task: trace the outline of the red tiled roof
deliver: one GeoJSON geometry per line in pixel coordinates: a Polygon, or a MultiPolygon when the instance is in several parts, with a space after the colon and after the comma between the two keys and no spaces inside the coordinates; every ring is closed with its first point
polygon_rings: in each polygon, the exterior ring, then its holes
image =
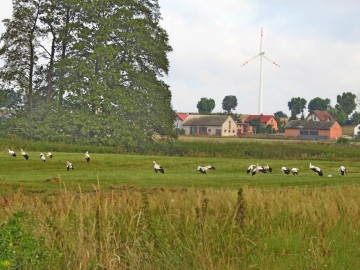
{"type": "Polygon", "coordinates": [[[183,121],[190,115],[187,113],[175,113],[177,114],[175,115],[183,121]]]}
{"type": "Polygon", "coordinates": [[[313,113],[314,114],[321,120],[319,121],[335,121],[335,120],[328,111],[312,110],[314,111],[310,112],[308,117],[307,118],[313,113]]]}
{"type": "Polygon", "coordinates": [[[247,123],[254,119],[260,119],[260,122],[263,123],[267,123],[271,118],[275,118],[271,115],[248,115],[244,120],[245,123],[247,123]]]}

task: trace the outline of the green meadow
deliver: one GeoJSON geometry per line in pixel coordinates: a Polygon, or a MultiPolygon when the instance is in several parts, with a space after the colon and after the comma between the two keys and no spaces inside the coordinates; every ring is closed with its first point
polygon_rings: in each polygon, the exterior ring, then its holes
{"type": "Polygon", "coordinates": [[[10,142],[3,143],[0,161],[0,269],[360,269],[360,173],[357,144],[343,145],[322,142],[226,141],[204,141],[179,141],[167,149],[163,144],[156,150],[134,154],[126,153],[110,148],[93,148],[90,163],[85,162],[84,152],[91,148],[80,146],[64,146],[55,151],[59,146],[28,143],[26,149],[31,159],[25,160],[18,150],[26,143],[10,142]],[[264,174],[259,172],[253,176],[245,172],[248,166],[255,163],[272,166],[274,172],[264,174]],[[286,175],[281,172],[281,166],[300,168],[299,176],[286,175]],[[216,169],[204,174],[197,173],[196,166],[212,164],[216,169]],[[39,157],[39,151],[52,150],[54,157],[43,162],[39,157]],[[155,173],[153,169],[153,159],[165,168],[165,174],[155,173]],[[325,175],[321,177],[309,169],[310,162],[321,168],[325,175]],[[11,157],[7,152],[9,145],[17,151],[17,158],[11,157]],[[346,166],[348,174],[342,177],[338,170],[340,165],[346,166]],[[76,169],[66,171],[66,161],[71,161],[76,169]]]}

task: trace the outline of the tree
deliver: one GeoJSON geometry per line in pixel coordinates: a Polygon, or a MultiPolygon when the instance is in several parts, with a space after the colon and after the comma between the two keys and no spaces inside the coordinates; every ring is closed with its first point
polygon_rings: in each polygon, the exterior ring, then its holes
{"type": "Polygon", "coordinates": [[[355,110],[357,105],[356,102],[356,95],[350,92],[343,92],[343,94],[337,96],[337,103],[335,106],[338,110],[342,110],[345,113],[346,117],[346,118],[355,110]]]}
{"type": "Polygon", "coordinates": [[[238,105],[236,96],[230,95],[226,96],[225,96],[222,102],[222,106],[223,110],[230,114],[232,110],[235,110],[237,106],[238,105]]]}
{"type": "Polygon", "coordinates": [[[264,129],[260,120],[260,118],[255,118],[249,121],[249,125],[252,126],[255,131],[255,133],[263,133],[263,131],[264,129]]]}
{"type": "Polygon", "coordinates": [[[0,69],[0,78],[11,87],[25,94],[28,112],[31,112],[33,108],[33,86],[35,69],[39,58],[38,45],[41,34],[39,26],[39,17],[40,17],[42,1],[40,0],[13,0],[13,18],[3,20],[6,30],[1,36],[3,43],[2,47],[0,49],[0,58],[4,61],[4,65],[0,69]]]}
{"type": "Polygon", "coordinates": [[[327,111],[330,107],[330,99],[323,99],[319,97],[316,97],[309,102],[308,106],[308,110],[309,112],[314,110],[327,111]]]}
{"type": "Polygon", "coordinates": [[[171,105],[171,93],[169,87],[161,78],[169,72],[169,62],[167,55],[172,49],[166,32],[160,25],[161,16],[158,0],[131,0],[127,1],[85,0],[14,0],[14,14],[12,19],[5,22],[6,32],[2,37],[4,45],[0,51],[4,64],[0,71],[0,78],[13,86],[8,88],[26,93],[26,101],[30,111],[35,111],[23,117],[29,121],[22,121],[22,126],[16,129],[21,136],[36,139],[49,137],[50,130],[62,130],[57,134],[53,134],[52,140],[84,140],[88,143],[125,144],[131,147],[141,147],[146,142],[151,142],[155,135],[174,136],[173,129],[175,114],[171,105]],[[24,41],[18,47],[22,50],[17,54],[16,47],[11,45],[20,37],[24,37],[24,41]],[[47,47],[41,43],[45,35],[50,43],[47,47]],[[11,62],[13,55],[17,56],[15,64],[11,62]],[[44,103],[55,106],[40,106],[44,103]],[[32,72],[28,71],[32,63],[32,72]],[[30,50],[28,44],[33,44],[30,50]]]}
{"type": "Polygon", "coordinates": [[[199,113],[211,113],[212,111],[215,107],[215,101],[213,99],[209,98],[207,98],[203,97],[197,104],[197,106],[199,113]]]}
{"type": "Polygon", "coordinates": [[[3,108],[5,108],[9,110],[17,110],[15,109],[20,108],[23,106],[22,101],[22,97],[20,93],[13,91],[15,90],[4,89],[2,90],[0,90],[0,109],[3,108]]]}
{"type": "Polygon", "coordinates": [[[296,98],[292,98],[288,103],[289,110],[291,111],[291,115],[290,119],[292,120],[296,120],[298,114],[302,113],[302,118],[303,116],[304,110],[306,107],[306,105],[307,101],[303,98],[298,97],[296,98]]]}
{"type": "Polygon", "coordinates": [[[354,112],[351,117],[351,119],[353,123],[358,125],[359,123],[360,125],[360,112],[354,112]]]}
{"type": "Polygon", "coordinates": [[[280,111],[274,113],[274,117],[279,119],[282,118],[288,118],[288,117],[284,112],[280,111]]]}

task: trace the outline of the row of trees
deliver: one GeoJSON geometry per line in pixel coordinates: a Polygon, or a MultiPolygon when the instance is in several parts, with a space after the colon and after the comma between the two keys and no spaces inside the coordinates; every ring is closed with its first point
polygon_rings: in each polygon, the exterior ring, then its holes
{"type": "Polygon", "coordinates": [[[172,135],[174,115],[171,105],[171,91],[161,78],[168,73],[169,65],[167,55],[172,49],[169,44],[167,32],[158,24],[161,18],[160,9],[157,0],[132,0],[122,1],[92,0],[13,0],[13,11],[12,18],[3,20],[6,30],[1,36],[0,66],[0,105],[16,110],[16,119],[6,123],[8,133],[31,139],[48,139],[52,141],[68,141],[81,138],[82,142],[116,145],[122,144],[135,147],[152,139],[154,134],[172,135]]]}
{"type": "MultiPolygon", "coordinates": [[[[343,92],[342,95],[337,95],[337,103],[334,108],[330,104],[330,99],[323,99],[319,97],[312,99],[309,103],[307,107],[308,111],[317,110],[328,111],[340,124],[344,124],[350,119],[350,115],[354,112],[357,106],[356,100],[357,96],[350,92],[343,92]]],[[[298,97],[291,99],[288,103],[289,110],[291,111],[290,119],[293,120],[297,119],[299,114],[301,114],[301,119],[304,119],[304,112],[306,108],[307,101],[304,98],[298,97]]],[[[359,113],[355,112],[352,117],[356,121],[360,121],[359,113]]]]}
{"type": "MultiPolygon", "coordinates": [[[[215,101],[211,98],[207,98],[203,97],[197,104],[197,106],[199,113],[211,113],[215,107],[215,101]]],[[[225,96],[222,102],[222,106],[223,110],[229,114],[233,111],[231,110],[235,110],[237,106],[238,105],[236,96],[230,95],[226,96],[225,96]]]]}
{"type": "MultiPolygon", "coordinates": [[[[288,106],[291,113],[290,120],[294,120],[298,119],[298,115],[301,114],[300,118],[304,119],[305,115],[304,114],[306,107],[309,112],[313,110],[329,111],[332,116],[341,124],[345,124],[346,122],[357,107],[356,95],[350,92],[345,92],[337,96],[337,103],[334,108],[330,104],[330,99],[327,98],[323,99],[319,97],[314,98],[309,102],[307,107],[307,102],[304,98],[298,97],[294,97],[288,102],[288,106]]],[[[199,113],[211,113],[215,106],[215,101],[212,99],[203,97],[197,104],[197,106],[199,113]]],[[[237,106],[237,97],[230,95],[224,98],[222,102],[222,107],[225,112],[230,114],[237,106]]],[[[278,118],[287,118],[288,116],[281,111],[275,112],[274,116],[278,118]]],[[[360,113],[355,112],[352,116],[353,120],[357,122],[360,121],[360,113]]]]}

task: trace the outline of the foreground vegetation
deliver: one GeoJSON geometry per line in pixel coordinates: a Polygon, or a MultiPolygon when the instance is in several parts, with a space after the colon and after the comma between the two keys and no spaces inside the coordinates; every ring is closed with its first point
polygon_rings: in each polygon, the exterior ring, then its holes
{"type": "Polygon", "coordinates": [[[232,189],[160,188],[144,189],[125,185],[117,187],[113,192],[103,193],[98,185],[94,193],[65,192],[58,196],[25,195],[20,192],[1,197],[0,201],[2,217],[7,216],[8,220],[2,227],[0,238],[2,246],[0,253],[0,263],[10,269],[358,269],[360,262],[360,231],[359,186],[325,187],[300,188],[292,187],[266,189],[246,187],[237,191],[232,189]]]}
{"type": "Polygon", "coordinates": [[[342,145],[331,143],[256,142],[252,141],[230,142],[177,142],[178,151],[167,157],[158,153],[142,155],[125,153],[113,148],[89,148],[85,146],[41,144],[12,140],[2,140],[0,163],[0,269],[350,269],[358,269],[360,265],[360,206],[359,192],[360,172],[356,155],[357,145],[342,145]],[[251,163],[268,164],[273,167],[273,173],[252,175],[246,174],[246,169],[251,163]],[[19,154],[15,159],[6,153],[8,148],[29,149],[30,160],[26,160],[19,154]],[[284,175],[280,170],[282,165],[300,168],[300,176],[284,175]],[[196,172],[196,165],[211,164],[217,168],[205,175],[196,172]],[[310,161],[321,167],[326,174],[321,178],[308,168],[310,161]],[[38,156],[40,151],[53,151],[54,158],[43,163],[38,156]],[[154,159],[165,168],[165,174],[156,174],[151,167],[154,159]],[[341,164],[348,168],[348,175],[342,177],[337,170],[341,164]],[[75,170],[67,172],[65,165],[68,160],[74,163],[75,170]],[[90,149],[92,159],[89,164],[85,161],[84,152],[90,149]],[[244,154],[244,149],[252,149],[252,155],[238,156],[237,150],[244,154]],[[274,153],[268,153],[271,146],[274,153]],[[262,155],[260,149],[266,149],[262,155]]]}

